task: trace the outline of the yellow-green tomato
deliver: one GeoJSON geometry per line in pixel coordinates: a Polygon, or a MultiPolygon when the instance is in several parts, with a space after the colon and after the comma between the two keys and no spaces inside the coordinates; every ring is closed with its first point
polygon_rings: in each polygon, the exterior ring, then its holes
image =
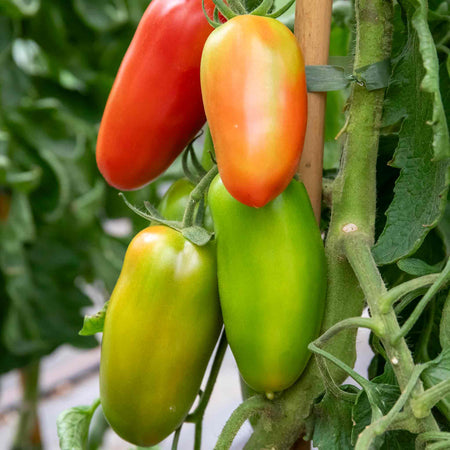
{"type": "Polygon", "coordinates": [[[294,383],[304,370],[310,356],[308,344],[316,338],[319,332],[323,313],[326,288],[326,265],[323,245],[306,190],[303,184],[293,180],[283,193],[262,208],[251,208],[234,199],[226,189],[220,178],[216,177],[210,186],[208,199],[214,221],[217,251],[218,276],[220,299],[227,338],[243,379],[254,391],[266,393],[270,397],[273,392],[284,390],[294,383]]]}
{"type": "Polygon", "coordinates": [[[140,446],[152,446],[164,439],[180,425],[188,413],[198,393],[204,373],[222,327],[222,322],[218,297],[215,252],[211,244],[199,247],[189,242],[178,232],[164,226],[152,226],[143,230],[133,239],[128,248],[121,273],[111,297],[104,324],[100,371],[100,393],[102,406],[106,417],[114,431],[125,440],[140,446]]]}

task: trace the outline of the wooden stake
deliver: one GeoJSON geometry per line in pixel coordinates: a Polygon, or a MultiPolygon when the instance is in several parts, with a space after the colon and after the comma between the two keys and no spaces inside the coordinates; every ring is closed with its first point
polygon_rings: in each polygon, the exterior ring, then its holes
{"type": "MultiPolygon", "coordinates": [[[[308,192],[317,221],[320,222],[323,158],[326,93],[316,93],[308,93],[308,121],[303,152],[298,172],[308,192]]],[[[296,6],[295,29],[295,34],[302,49],[306,65],[326,65],[328,62],[331,22],[332,0],[297,0],[296,6]]]]}

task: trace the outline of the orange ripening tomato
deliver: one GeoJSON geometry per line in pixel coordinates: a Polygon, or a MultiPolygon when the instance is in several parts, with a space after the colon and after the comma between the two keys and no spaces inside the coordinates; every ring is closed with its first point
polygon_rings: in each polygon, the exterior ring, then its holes
{"type": "Polygon", "coordinates": [[[303,146],[307,115],[307,94],[304,62],[301,50],[292,32],[277,20],[260,16],[242,15],[234,18],[217,28],[209,37],[204,48],[201,65],[201,84],[204,105],[214,144],[220,174],[224,184],[231,195],[240,202],[253,207],[261,207],[280,194],[287,186],[296,172],[303,146]]]}
{"type": "MultiPolygon", "coordinates": [[[[97,142],[96,157],[99,170],[110,185],[122,190],[138,189],[163,173],[204,124],[205,119],[200,86],[200,62],[204,43],[213,29],[208,23],[202,8],[202,0],[153,0],[145,12],[122,62],[107,102],[101,123],[97,142]]],[[[205,0],[206,9],[212,16],[213,6],[212,0],[205,0]]]]}

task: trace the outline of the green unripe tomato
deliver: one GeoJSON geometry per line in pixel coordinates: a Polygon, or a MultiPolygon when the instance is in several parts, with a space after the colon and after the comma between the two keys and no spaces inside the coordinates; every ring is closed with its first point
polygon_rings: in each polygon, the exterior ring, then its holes
{"type": "Polygon", "coordinates": [[[214,221],[216,238],[219,289],[220,299],[227,338],[244,381],[255,391],[265,393],[270,398],[274,392],[286,389],[296,381],[304,369],[310,356],[307,346],[319,333],[324,307],[326,288],[326,265],[323,245],[306,190],[302,183],[293,180],[282,194],[262,208],[249,207],[235,200],[227,191],[220,178],[216,177],[210,186],[208,200],[214,221]]]}
{"type": "Polygon", "coordinates": [[[116,433],[124,439],[138,446],[152,446],[164,439],[180,425],[188,413],[198,393],[204,373],[220,332],[222,324],[217,288],[215,251],[212,245],[199,247],[189,242],[178,232],[164,226],[152,226],[143,230],[133,239],[128,248],[121,273],[111,297],[104,324],[100,371],[100,397],[105,416],[116,433]]]}
{"type": "MultiPolygon", "coordinates": [[[[191,193],[195,186],[187,178],[180,178],[171,185],[162,198],[158,208],[158,210],[165,219],[181,221],[191,193]]],[[[204,227],[209,231],[214,231],[214,227],[208,205],[206,206],[204,216],[204,227]]]]}

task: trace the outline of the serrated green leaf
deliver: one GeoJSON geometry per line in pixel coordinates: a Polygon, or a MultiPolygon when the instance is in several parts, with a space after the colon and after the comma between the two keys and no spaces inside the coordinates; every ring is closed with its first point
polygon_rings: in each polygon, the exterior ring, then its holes
{"type": "MultiPolygon", "coordinates": [[[[354,407],[352,415],[354,423],[352,434],[352,444],[356,443],[359,434],[373,421],[388,413],[397,400],[400,394],[400,388],[395,384],[395,376],[390,365],[386,364],[385,371],[382,375],[373,379],[370,383],[370,389],[366,391],[361,391],[354,407]]],[[[414,448],[415,436],[407,431],[389,431],[386,433],[377,437],[374,443],[375,448],[382,450],[402,450],[414,448]]]]}
{"type": "Polygon", "coordinates": [[[181,231],[184,237],[193,243],[199,246],[205,245],[213,238],[213,233],[208,232],[207,230],[202,227],[194,225],[190,227],[181,229],[181,231]]]}
{"type": "Polygon", "coordinates": [[[408,18],[408,39],[404,49],[395,64],[387,94],[384,112],[384,126],[391,125],[402,122],[398,145],[391,165],[402,170],[394,188],[395,196],[387,211],[387,219],[385,228],[373,250],[377,264],[387,264],[413,254],[419,247],[427,234],[438,222],[444,210],[449,179],[450,147],[447,126],[439,88],[438,63],[436,52],[431,34],[427,24],[426,4],[417,0],[401,0],[401,4],[408,18]]]}
{"type": "Polygon", "coordinates": [[[105,316],[106,318],[106,312],[108,307],[109,301],[106,301],[102,309],[94,315],[88,315],[84,317],[83,327],[79,333],[82,336],[90,336],[103,331],[105,316]]]}
{"type": "Polygon", "coordinates": [[[417,276],[421,276],[440,272],[443,268],[443,264],[439,263],[435,265],[430,265],[425,262],[419,259],[413,258],[407,258],[399,260],[397,264],[400,269],[401,270],[411,275],[417,276]]]}
{"type": "MultiPolygon", "coordinates": [[[[351,441],[351,435],[353,426],[352,417],[352,413],[353,403],[337,398],[327,392],[321,401],[313,407],[314,421],[313,445],[320,450],[347,450],[352,448],[351,441]]],[[[346,392],[357,393],[358,389],[352,385],[341,386],[346,392]]]]}
{"type": "Polygon", "coordinates": [[[85,450],[87,443],[90,422],[96,409],[100,405],[100,400],[98,399],[90,406],[80,406],[71,408],[60,414],[57,420],[57,431],[60,447],[61,450],[85,450]]]}

